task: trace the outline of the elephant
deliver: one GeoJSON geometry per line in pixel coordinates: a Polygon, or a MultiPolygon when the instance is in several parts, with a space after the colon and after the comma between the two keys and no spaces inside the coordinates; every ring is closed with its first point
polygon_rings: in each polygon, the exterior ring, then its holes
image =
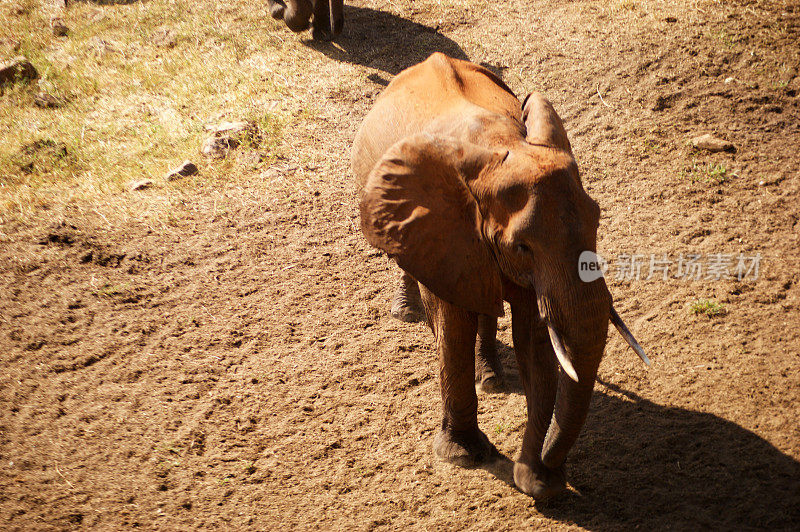
{"type": "Polygon", "coordinates": [[[290,30],[297,32],[303,31],[313,25],[312,36],[314,40],[332,40],[342,32],[344,20],[343,13],[343,0],[268,0],[269,7],[271,16],[275,19],[285,21],[290,30]]]}
{"type": "Polygon", "coordinates": [[[474,465],[498,455],[495,447],[478,427],[475,376],[476,336],[480,333],[494,341],[496,319],[504,314],[504,301],[510,305],[513,343],[526,400],[527,418],[520,452],[512,468],[515,486],[538,501],[552,497],[566,489],[565,460],[585,421],[610,322],[614,324],[631,347],[649,364],[643,350],[614,309],[612,298],[602,275],[584,283],[579,272],[579,258],[584,251],[596,252],[600,207],[584,190],[564,125],[549,101],[539,93],[531,93],[521,103],[504,82],[484,67],[437,53],[400,73],[381,93],[356,134],[352,151],[352,170],[358,186],[361,230],[369,244],[387,253],[402,270],[400,289],[408,301],[415,287],[435,340],[440,372],[442,422],[432,444],[437,457],[461,465],[474,465]]]}

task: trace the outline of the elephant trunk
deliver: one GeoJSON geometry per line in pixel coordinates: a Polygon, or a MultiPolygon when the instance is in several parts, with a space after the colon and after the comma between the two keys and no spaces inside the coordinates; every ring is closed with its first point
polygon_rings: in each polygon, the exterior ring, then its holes
{"type": "MultiPolygon", "coordinates": [[[[596,374],[596,370],[590,373],[591,379],[588,383],[582,382],[577,383],[563,373],[559,375],[558,388],[553,415],[542,448],[542,463],[547,467],[553,469],[560,467],[564,462],[569,451],[574,444],[586,419],[596,374]]],[[[590,376],[585,373],[584,377],[588,380],[590,376]]]]}
{"type": "Polygon", "coordinates": [[[569,451],[575,442],[586,419],[597,372],[606,342],[611,298],[604,281],[600,279],[591,283],[582,283],[579,290],[571,292],[571,301],[566,301],[562,294],[562,298],[540,297],[540,313],[547,323],[553,347],[562,369],[559,373],[558,385],[552,417],[542,447],[541,461],[547,468],[556,469],[563,464],[569,451]]]}

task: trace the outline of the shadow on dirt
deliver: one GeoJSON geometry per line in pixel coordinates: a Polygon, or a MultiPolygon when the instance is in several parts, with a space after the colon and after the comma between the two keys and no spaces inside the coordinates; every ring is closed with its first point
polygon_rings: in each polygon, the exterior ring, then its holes
{"type": "MultiPolygon", "coordinates": [[[[800,528],[800,463],[755,434],[729,421],[711,414],[659,405],[598,379],[598,383],[615,393],[595,392],[586,424],[567,461],[568,480],[576,490],[551,502],[537,504],[537,509],[546,516],[593,530],[660,529],[695,530],[699,528],[732,530],[761,529],[784,530],[800,528]]],[[[512,347],[497,342],[508,379],[507,393],[522,393],[512,347]]],[[[513,462],[503,456],[481,467],[506,483],[513,485],[513,462]]]]}
{"type": "Polygon", "coordinates": [[[323,53],[334,60],[356,64],[378,69],[393,75],[408,67],[423,61],[434,52],[441,52],[458,59],[469,59],[459,45],[443,35],[435,28],[422,25],[383,11],[350,6],[345,6],[345,28],[343,34],[336,39],[335,43],[311,41],[305,41],[304,44],[323,53]]]}

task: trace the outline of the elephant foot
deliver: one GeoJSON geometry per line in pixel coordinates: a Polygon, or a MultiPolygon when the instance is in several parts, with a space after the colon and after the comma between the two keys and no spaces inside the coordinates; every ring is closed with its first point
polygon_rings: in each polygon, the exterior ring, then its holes
{"type": "Polygon", "coordinates": [[[423,314],[421,300],[417,283],[409,276],[404,274],[401,278],[394,295],[391,308],[391,315],[398,320],[409,323],[423,321],[423,314]]]}
{"type": "Polygon", "coordinates": [[[272,18],[278,20],[283,20],[284,16],[285,8],[285,4],[279,0],[277,0],[271,4],[269,8],[272,18]]]}
{"type": "Polygon", "coordinates": [[[505,388],[505,378],[501,363],[495,350],[485,351],[479,349],[476,355],[476,378],[482,390],[487,393],[497,393],[502,392],[505,388]]]}
{"type": "Polygon", "coordinates": [[[566,477],[563,465],[555,470],[547,468],[542,464],[532,467],[530,465],[520,462],[515,462],[513,473],[515,485],[524,493],[530,496],[536,500],[546,500],[566,491],[566,477]]]}
{"type": "Polygon", "coordinates": [[[445,429],[439,431],[434,438],[433,447],[435,453],[439,458],[462,467],[472,467],[486,461],[499,453],[483,432],[476,428],[471,431],[456,431],[445,429]]]}
{"type": "Polygon", "coordinates": [[[481,376],[479,384],[481,389],[484,393],[502,393],[505,389],[505,381],[502,375],[496,375],[492,373],[488,373],[481,376]]]}
{"type": "Polygon", "coordinates": [[[412,323],[422,321],[422,312],[419,310],[414,308],[409,305],[393,304],[391,310],[391,314],[394,318],[407,323],[412,323]]]}

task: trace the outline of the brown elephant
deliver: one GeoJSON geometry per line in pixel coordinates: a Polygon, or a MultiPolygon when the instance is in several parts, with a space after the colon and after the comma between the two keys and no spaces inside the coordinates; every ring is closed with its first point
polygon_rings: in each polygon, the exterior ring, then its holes
{"type": "Polygon", "coordinates": [[[478,426],[475,380],[475,343],[480,324],[487,338],[492,321],[503,314],[503,300],[511,305],[514,348],[527,401],[527,422],[520,454],[514,466],[514,481],[520,490],[540,500],[566,489],[564,462],[585,420],[610,320],[641,356],[645,356],[613,308],[612,298],[602,276],[588,283],[580,280],[578,264],[582,251],[595,252],[600,209],[583,188],[564,126],[550,103],[538,93],[529,94],[522,105],[509,88],[491,72],[475,64],[436,53],[422,63],[401,72],[381,94],[355,137],[352,166],[361,191],[361,229],[370,244],[383,250],[396,261],[408,279],[417,280],[426,317],[435,337],[439,360],[443,417],[441,429],[434,438],[434,452],[444,460],[465,464],[480,462],[497,452],[478,426]]]}
{"type": "Polygon", "coordinates": [[[295,32],[301,32],[313,25],[312,36],[314,40],[332,40],[342,32],[344,20],[343,15],[343,0],[268,0],[270,13],[273,18],[279,20],[284,20],[288,28],[295,32]]]}

